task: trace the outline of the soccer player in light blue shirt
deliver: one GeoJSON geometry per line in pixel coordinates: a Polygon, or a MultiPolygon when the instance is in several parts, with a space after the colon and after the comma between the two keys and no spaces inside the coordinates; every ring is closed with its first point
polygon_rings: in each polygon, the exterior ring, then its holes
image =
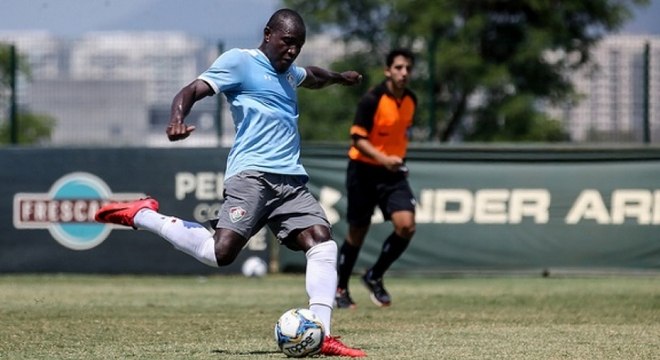
{"type": "Polygon", "coordinates": [[[232,49],[221,55],[207,71],[198,77],[213,88],[214,93],[223,92],[227,97],[236,130],[235,142],[229,154],[225,175],[226,179],[244,170],[257,170],[271,173],[297,175],[307,175],[299,160],[300,152],[300,138],[297,125],[299,115],[298,111],[296,89],[306,79],[307,71],[293,64],[283,72],[276,72],[266,55],[260,49],[232,49]]]}
{"type": "Polygon", "coordinates": [[[306,187],[308,177],[300,161],[300,138],[297,125],[299,113],[296,91],[297,86],[316,89],[332,84],[353,85],[361,82],[361,75],[353,70],[339,73],[311,66],[301,68],[293,64],[305,42],[306,32],[303,20],[296,11],[281,8],[272,15],[263,31],[263,39],[258,49],[243,50],[233,49],[220,56],[207,71],[181,90],[173,99],[170,122],[165,132],[171,141],[183,140],[192,134],[196,127],[183,122],[196,101],[222,92],[229,101],[236,131],[236,137],[228,158],[224,187],[224,201],[212,234],[202,225],[159,213],[159,203],[152,198],[103,206],[94,217],[99,222],[113,223],[148,230],[161,236],[180,250],[211,266],[217,267],[231,264],[251,237],[266,224],[282,244],[294,250],[304,251],[307,261],[305,285],[309,298],[309,308],[320,317],[326,334],[319,353],[328,356],[364,357],[366,353],[359,349],[348,347],[331,334],[331,317],[337,283],[337,245],[331,237],[330,225],[321,207],[306,187]]]}

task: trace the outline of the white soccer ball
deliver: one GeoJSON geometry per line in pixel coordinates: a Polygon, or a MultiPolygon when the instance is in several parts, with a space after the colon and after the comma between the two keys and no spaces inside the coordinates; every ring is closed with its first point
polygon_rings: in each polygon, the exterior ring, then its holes
{"type": "Polygon", "coordinates": [[[286,355],[290,357],[303,357],[317,354],[320,352],[325,333],[321,320],[315,313],[308,309],[300,308],[288,310],[280,317],[275,326],[274,333],[276,341],[281,351],[286,355]]]}
{"type": "Polygon", "coordinates": [[[261,277],[266,275],[268,267],[265,261],[257,256],[254,256],[247,259],[242,265],[241,269],[243,274],[247,277],[261,277]]]}

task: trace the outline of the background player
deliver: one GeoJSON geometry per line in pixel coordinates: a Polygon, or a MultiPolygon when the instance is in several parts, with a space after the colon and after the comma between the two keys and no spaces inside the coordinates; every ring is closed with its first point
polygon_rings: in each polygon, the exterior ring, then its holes
{"type": "Polygon", "coordinates": [[[405,251],[415,232],[415,199],[407,180],[408,170],[404,164],[404,160],[408,143],[408,132],[412,124],[417,101],[414,93],[407,88],[414,63],[414,55],[408,49],[395,49],[386,56],[385,81],[365,94],[359,103],[351,130],[352,145],[349,151],[349,161],[346,179],[348,199],[347,220],[349,224],[349,232],[340,250],[338,273],[338,286],[335,298],[338,308],[352,308],[356,306],[351,297],[348,289],[349,279],[368,231],[375,206],[379,206],[386,219],[392,222],[394,230],[385,240],[377,262],[362,276],[362,281],[369,290],[372,301],[379,306],[389,306],[391,302],[390,294],[384,289],[382,277],[391,264],[405,251]]]}
{"type": "Polygon", "coordinates": [[[120,224],[151,231],[166,239],[178,249],[194,257],[205,264],[216,267],[231,264],[250,238],[267,224],[281,243],[292,249],[304,251],[307,259],[306,284],[310,307],[322,320],[326,332],[321,355],[361,357],[367,355],[361,350],[348,347],[331,335],[331,315],[337,278],[336,268],[337,246],[331,237],[330,226],[321,207],[306,187],[308,176],[300,161],[300,137],[297,124],[299,114],[296,92],[298,86],[317,89],[330,84],[354,85],[360,82],[362,76],[354,71],[338,73],[315,67],[298,68],[294,63],[305,41],[306,31],[303,20],[296,11],[283,9],[273,13],[264,30],[262,42],[258,49],[232,49],[221,55],[212,66],[175,96],[172,103],[170,123],[165,131],[171,141],[186,139],[196,128],[184,122],[194,103],[201,99],[221,92],[225,94],[230,105],[236,131],[236,138],[228,156],[224,187],[224,202],[219,214],[214,235],[201,225],[158,213],[159,204],[152,198],[126,203],[112,203],[101,208],[96,215],[97,221],[120,224]]]}

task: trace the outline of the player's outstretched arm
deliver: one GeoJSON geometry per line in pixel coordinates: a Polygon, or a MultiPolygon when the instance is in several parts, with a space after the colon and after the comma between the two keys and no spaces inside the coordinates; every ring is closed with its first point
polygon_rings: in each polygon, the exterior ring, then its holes
{"type": "Polygon", "coordinates": [[[188,85],[181,89],[174,98],[172,102],[170,120],[166,130],[169,141],[175,141],[185,139],[195,130],[195,126],[185,124],[184,119],[190,112],[195,102],[203,98],[214,94],[213,90],[207,83],[200,79],[196,79],[188,85]]]}
{"type": "Polygon", "coordinates": [[[362,79],[362,75],[355,71],[347,71],[339,73],[314,66],[305,67],[307,75],[301,86],[307,88],[314,89],[318,89],[332,84],[353,85],[360,83],[362,79]]]}

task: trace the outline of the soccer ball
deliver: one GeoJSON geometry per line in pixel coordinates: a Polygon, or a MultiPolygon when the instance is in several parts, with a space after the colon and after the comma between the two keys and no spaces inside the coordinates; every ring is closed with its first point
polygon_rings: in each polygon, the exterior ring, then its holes
{"type": "Polygon", "coordinates": [[[252,256],[245,261],[242,265],[241,269],[244,276],[249,277],[261,277],[267,274],[267,266],[266,262],[262,259],[256,256],[252,256]]]}
{"type": "Polygon", "coordinates": [[[281,351],[286,355],[290,357],[303,357],[316,354],[320,352],[325,333],[320,319],[315,313],[308,309],[300,308],[288,310],[280,317],[275,326],[274,333],[276,341],[281,351]]]}

